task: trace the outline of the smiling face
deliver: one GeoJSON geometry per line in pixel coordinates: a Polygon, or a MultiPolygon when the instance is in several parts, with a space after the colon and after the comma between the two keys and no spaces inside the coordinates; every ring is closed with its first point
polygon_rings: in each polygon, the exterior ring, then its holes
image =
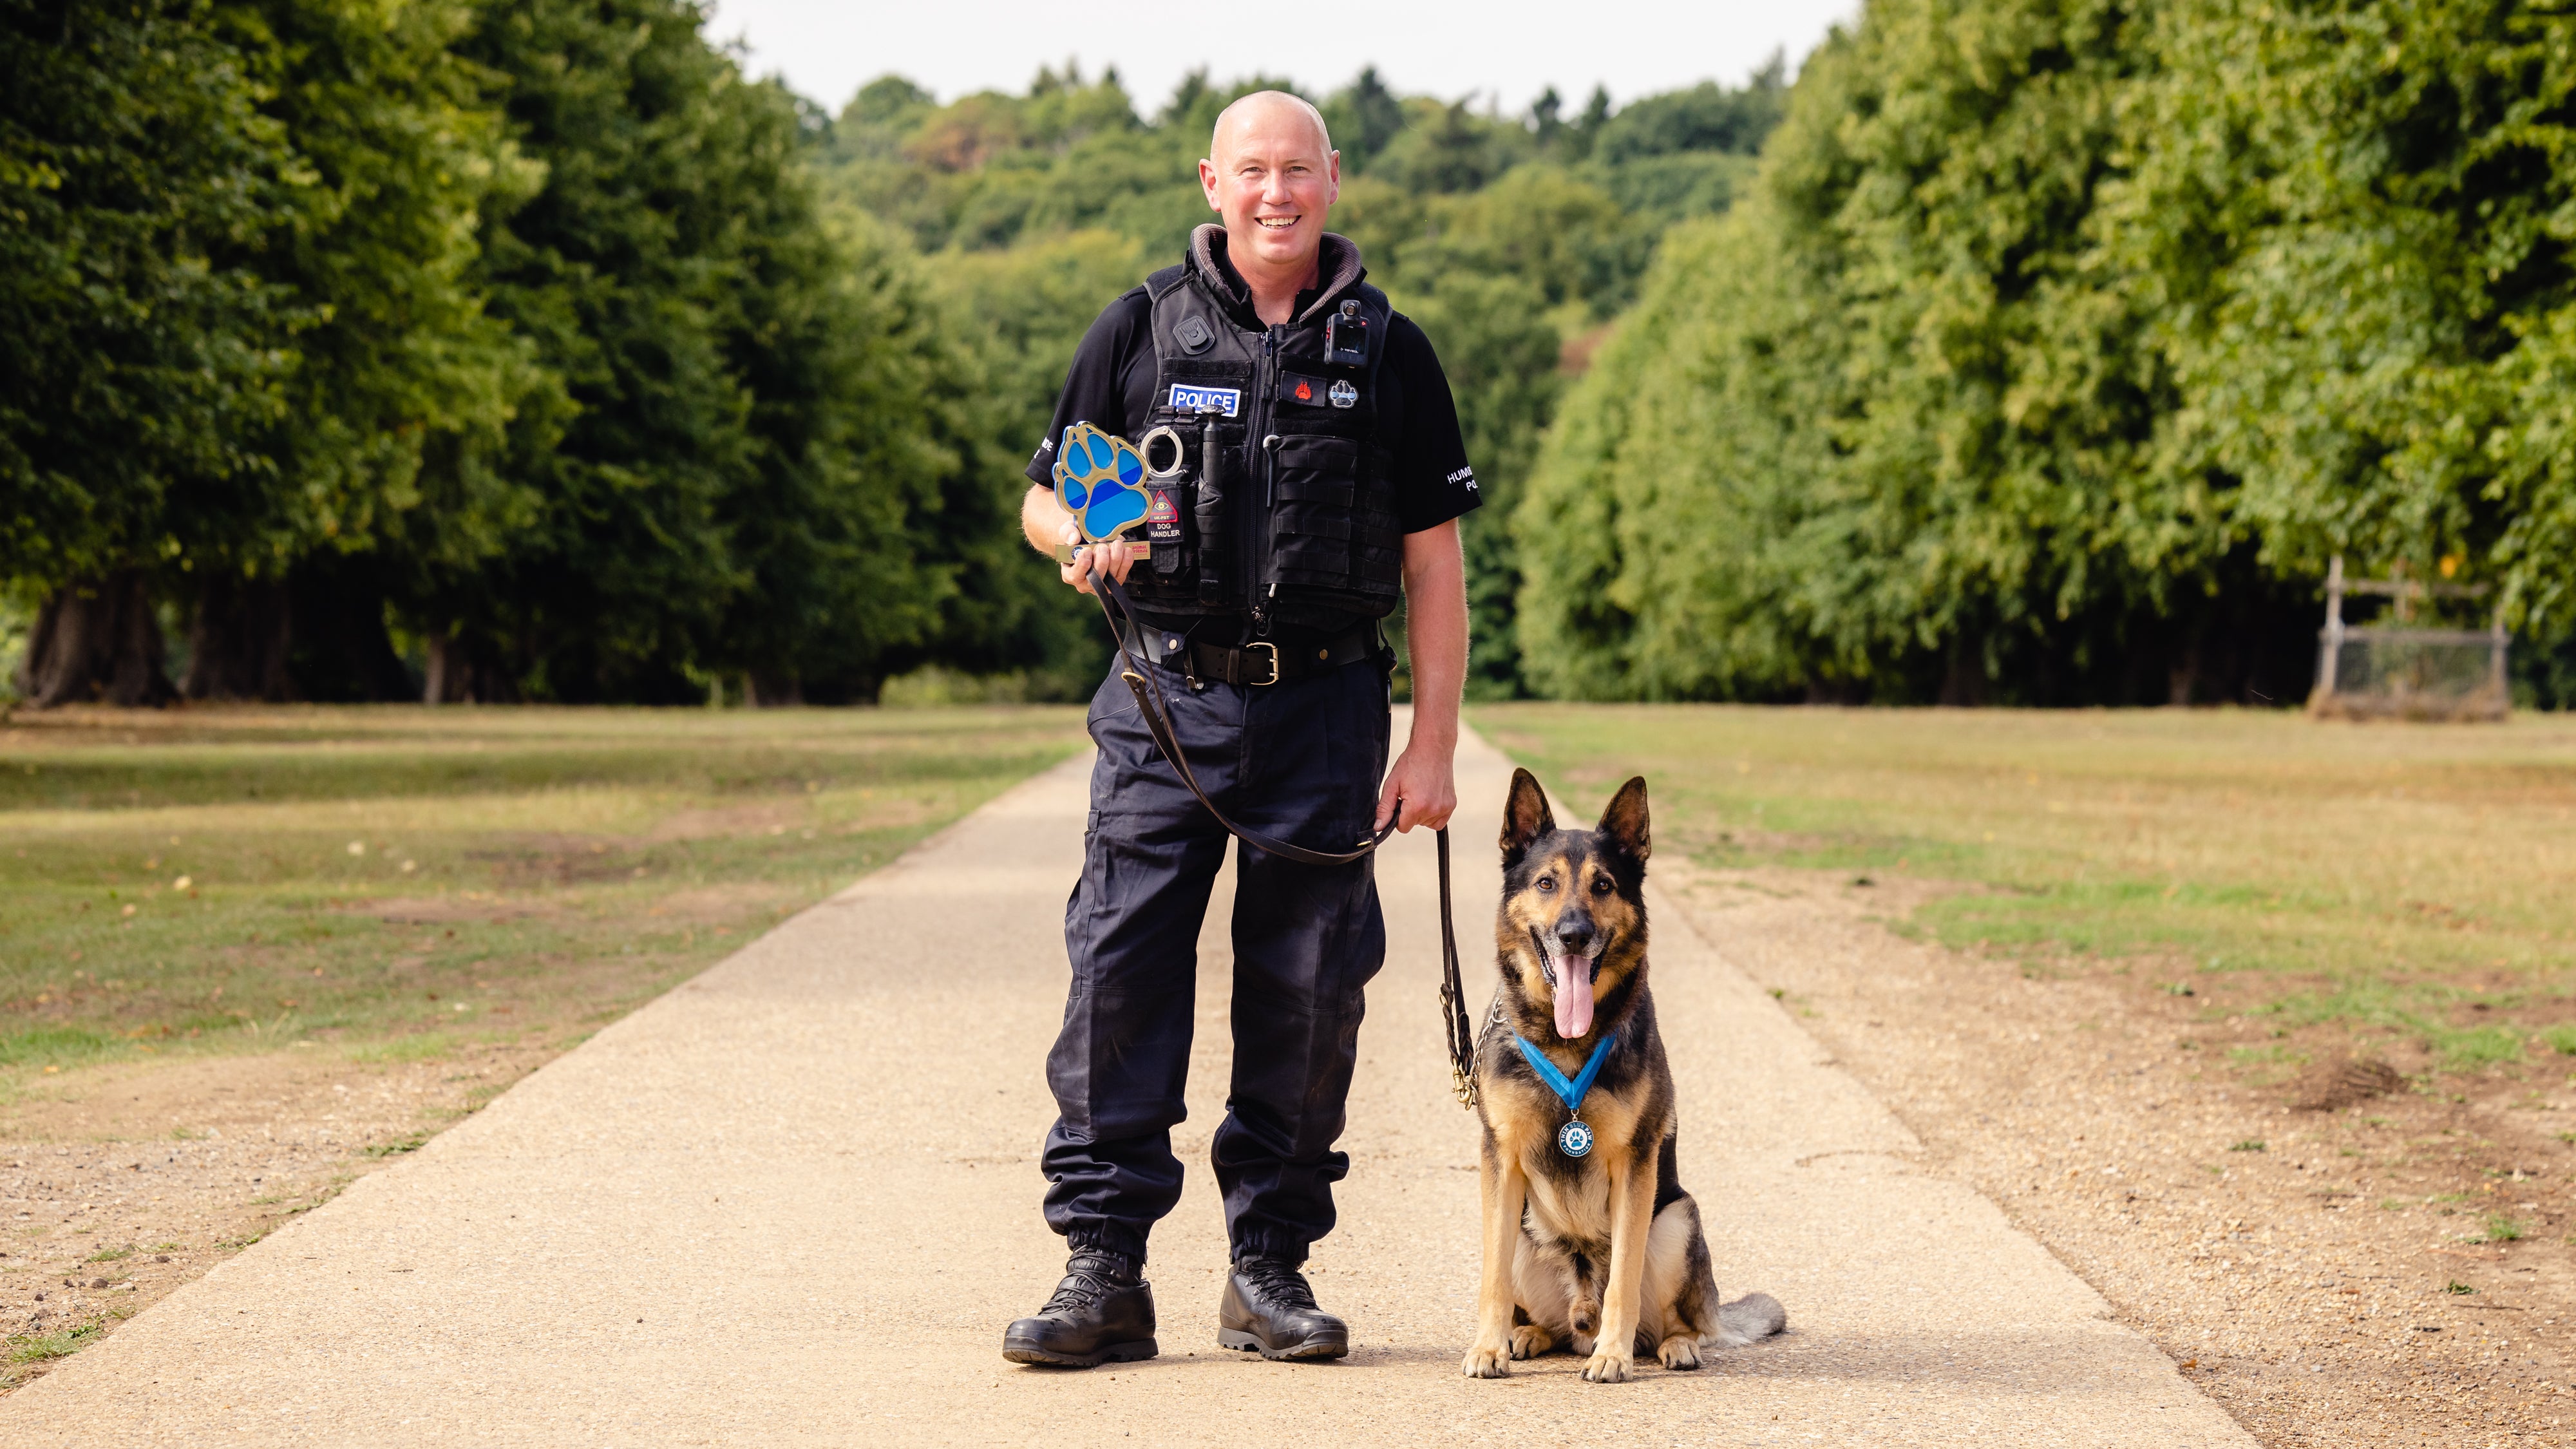
{"type": "Polygon", "coordinates": [[[1200,176],[1209,205],[1221,215],[1228,235],[1229,256],[1239,270],[1299,285],[1313,269],[1324,231],[1326,211],[1338,196],[1338,159],[1319,113],[1302,99],[1280,92],[1260,92],[1240,98],[1220,116],[1212,138],[1210,157],[1200,162],[1200,176]]]}
{"type": "Polygon", "coordinates": [[[1559,1039],[1577,1041],[1592,1032],[1597,1004],[1610,996],[1643,965],[1645,924],[1640,891],[1649,845],[1645,782],[1633,779],[1613,800],[1596,831],[1557,830],[1542,790],[1527,770],[1516,772],[1502,835],[1506,886],[1497,924],[1497,947],[1507,973],[1516,975],[1521,998],[1548,1011],[1559,1039]]]}

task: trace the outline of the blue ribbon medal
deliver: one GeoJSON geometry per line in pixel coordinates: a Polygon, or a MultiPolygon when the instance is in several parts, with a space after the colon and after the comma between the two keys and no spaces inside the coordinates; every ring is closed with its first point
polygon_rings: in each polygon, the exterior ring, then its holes
{"type": "Polygon", "coordinates": [[[1593,1145],[1593,1130],[1579,1119],[1580,1105],[1598,1075],[1617,1038],[1605,1033],[1578,1075],[1571,1080],[1539,1049],[1515,1032],[1513,1040],[1535,1073],[1568,1106],[1569,1118],[1557,1134],[1557,1144],[1564,1155],[1576,1158],[1587,1156],[1593,1145]]]}

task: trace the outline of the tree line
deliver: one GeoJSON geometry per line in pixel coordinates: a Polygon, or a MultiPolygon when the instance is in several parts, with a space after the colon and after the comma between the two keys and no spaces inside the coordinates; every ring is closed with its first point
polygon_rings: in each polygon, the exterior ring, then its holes
{"type": "Polygon", "coordinates": [[[775,83],[753,83],[701,36],[702,11],[680,0],[0,0],[0,578],[27,630],[18,681],[31,700],[154,703],[170,697],[701,700],[725,686],[760,697],[860,698],[907,659],[1006,651],[1027,622],[990,597],[1008,518],[965,373],[899,241],[828,207],[808,159],[825,118],[775,83]]]}
{"type": "Polygon", "coordinates": [[[2576,32],[2563,5],[2515,0],[1872,0],[1806,62],[1741,204],[1668,234],[1637,301],[1565,402],[1514,522],[1525,674],[1542,693],[1589,697],[2087,702],[2296,701],[2311,677],[2320,580],[2336,553],[2357,569],[2490,585],[2465,624],[2500,599],[2541,699],[2576,696],[2576,183],[2576,32]]]}
{"type": "MultiPolygon", "coordinates": [[[[1191,79],[1146,115],[1112,75],[1043,72],[1025,92],[936,100],[889,75],[832,115],[710,46],[691,0],[0,0],[0,632],[18,631],[17,690],[36,704],[190,698],[824,702],[868,699],[886,677],[931,662],[972,673],[1029,671],[1041,693],[1072,694],[1101,664],[1097,623],[1012,536],[1018,479],[1076,339],[1100,305],[1175,255],[1202,213],[1193,172],[1218,109],[1273,78],[1191,79]]],[[[1522,115],[1394,93],[1371,70],[1323,101],[1353,177],[1339,221],[1444,349],[1491,502],[1470,531],[1488,691],[1517,690],[1509,503],[1532,462],[1566,369],[1633,298],[1664,228],[1729,206],[1787,93],[1777,64],[1751,83],[1569,110],[1552,92],[1522,115]]]]}
{"type": "MultiPolygon", "coordinates": [[[[2307,685],[2324,563],[2488,585],[2520,636],[2526,681],[2545,702],[2576,691],[2576,273],[2570,266],[2576,65],[2565,14],[2527,0],[1872,0],[1801,67],[1629,101],[1544,95],[1524,110],[1398,93],[1373,69],[1319,92],[1347,172],[1335,222],[1445,358],[1487,501],[1466,523],[1480,695],[2053,703],[2293,702],[2307,685]]],[[[1103,303],[1173,257],[1204,214],[1193,170],[1220,107],[1277,77],[1190,78],[1157,106],[1073,67],[946,103],[889,74],[832,112],[740,71],[686,0],[0,0],[0,635],[19,630],[19,692],[37,701],[221,698],[845,702],[925,663],[1073,696],[1101,665],[1097,620],[1014,542],[1013,501],[1076,339],[1103,303]]]]}
{"type": "MultiPolygon", "coordinates": [[[[1307,92],[1324,113],[1343,162],[1344,187],[1330,224],[1359,243],[1371,277],[1429,334],[1448,372],[1485,503],[1463,523],[1476,637],[1471,688],[1487,697],[1524,692],[1514,624],[1520,565],[1508,523],[1564,385],[1631,301],[1668,227],[1724,212],[1747,185],[1788,92],[1778,57],[1740,87],[1707,83],[1614,106],[1599,88],[1576,110],[1551,89],[1518,114],[1485,101],[1398,95],[1372,67],[1333,92],[1307,92]]],[[[1218,111],[1256,88],[1302,89],[1284,77],[1247,76],[1219,86],[1197,74],[1145,115],[1113,72],[1087,77],[1070,68],[1043,72],[1024,95],[978,94],[943,105],[898,75],[871,82],[835,118],[824,154],[826,191],[897,229],[922,256],[923,272],[976,359],[1005,450],[1024,461],[1037,445],[1076,342],[1105,303],[1179,257],[1191,229],[1209,217],[1194,176],[1218,111]]],[[[1058,610],[1057,678],[1086,690],[1098,672],[1098,618],[1047,581],[1038,608],[1058,610]]]]}

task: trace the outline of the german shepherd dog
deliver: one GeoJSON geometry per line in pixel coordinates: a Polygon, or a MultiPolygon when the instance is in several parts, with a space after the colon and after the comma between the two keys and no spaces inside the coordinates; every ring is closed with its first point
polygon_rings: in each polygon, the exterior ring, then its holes
{"type": "Polygon", "coordinates": [[[1634,777],[1618,791],[1594,830],[1558,830],[1538,780],[1524,769],[1514,774],[1500,843],[1506,880],[1495,927],[1500,983],[1496,1006],[1478,1043],[1483,1249],[1477,1337],[1462,1366],[1469,1377],[1504,1377],[1511,1363],[1564,1347],[1588,1359],[1582,1378],[1595,1383],[1625,1382],[1649,1353],[1669,1369],[1696,1369],[1706,1348],[1742,1346],[1786,1326],[1780,1304],[1760,1293],[1722,1307],[1696,1204],[1677,1182],[1676,1093],[1647,982],[1647,924],[1642,889],[1650,842],[1646,781],[1634,777]],[[1575,1083],[1605,1037],[1613,1041],[1576,1113],[1525,1057],[1516,1034],[1575,1083]],[[1569,1156],[1586,1141],[1569,1116],[1589,1128],[1589,1151],[1569,1156]]]}

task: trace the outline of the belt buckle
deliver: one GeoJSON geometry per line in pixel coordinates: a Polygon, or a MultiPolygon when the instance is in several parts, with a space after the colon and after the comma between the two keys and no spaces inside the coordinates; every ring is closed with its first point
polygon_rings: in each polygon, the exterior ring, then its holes
{"type": "Polygon", "coordinates": [[[1276,684],[1280,677],[1280,654],[1276,644],[1268,641],[1255,641],[1242,647],[1245,653],[1257,649],[1269,651],[1269,678],[1246,681],[1247,687],[1265,687],[1276,684]]]}

